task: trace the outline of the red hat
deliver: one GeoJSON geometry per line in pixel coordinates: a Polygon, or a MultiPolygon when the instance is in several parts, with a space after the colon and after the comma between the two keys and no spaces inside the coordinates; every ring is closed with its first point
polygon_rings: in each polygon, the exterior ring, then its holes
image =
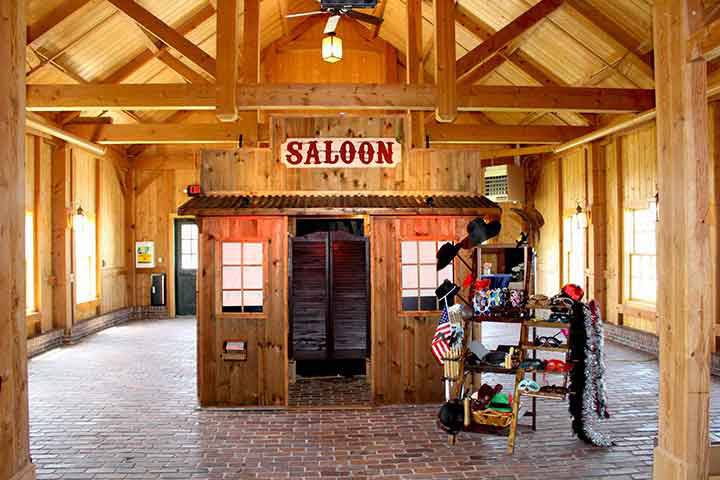
{"type": "Polygon", "coordinates": [[[584,292],[582,288],[575,284],[567,284],[562,287],[561,291],[566,295],[573,300],[577,302],[581,301],[584,296],[584,292]]]}

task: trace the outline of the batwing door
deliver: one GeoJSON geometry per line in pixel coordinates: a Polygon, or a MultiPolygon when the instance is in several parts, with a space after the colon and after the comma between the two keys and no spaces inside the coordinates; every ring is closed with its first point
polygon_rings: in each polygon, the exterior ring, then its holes
{"type": "Polygon", "coordinates": [[[368,238],[343,232],[319,232],[291,239],[291,295],[290,314],[291,356],[296,360],[354,359],[365,359],[369,354],[369,308],[370,304],[369,281],[368,238]]]}

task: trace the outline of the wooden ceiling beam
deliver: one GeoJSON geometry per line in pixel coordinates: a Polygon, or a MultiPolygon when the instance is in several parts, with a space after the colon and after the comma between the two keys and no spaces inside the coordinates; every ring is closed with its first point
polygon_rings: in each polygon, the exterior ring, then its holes
{"type": "MultiPolygon", "coordinates": [[[[156,57],[151,51],[145,50],[134,58],[117,69],[112,73],[101,81],[101,83],[113,84],[122,82],[128,78],[134,73],[156,57]]],[[[190,17],[189,19],[181,24],[177,28],[177,33],[184,36],[196,28],[215,14],[215,10],[212,6],[208,4],[190,17]]],[[[167,46],[163,44],[159,50],[161,52],[167,49],[167,46]]]]}
{"type": "Polygon", "coordinates": [[[459,79],[471,72],[473,69],[477,68],[486,60],[510,44],[551,13],[563,3],[563,0],[543,0],[528,10],[491,36],[485,40],[479,45],[467,53],[457,61],[457,74],[459,79]]]}
{"type": "Polygon", "coordinates": [[[454,121],[457,115],[456,61],[455,57],[456,47],[455,33],[454,0],[434,0],[434,36],[436,44],[435,49],[435,81],[437,88],[437,97],[436,119],[440,122],[448,123],[454,121]]]}
{"type": "Polygon", "coordinates": [[[27,27],[27,33],[26,44],[30,45],[38,41],[43,36],[68,17],[88,4],[91,0],[65,0],[43,17],[27,27]]]}
{"type": "Polygon", "coordinates": [[[558,144],[588,133],[592,130],[590,127],[529,125],[530,126],[506,125],[477,125],[443,124],[435,123],[426,126],[426,130],[430,140],[430,144],[437,143],[469,144],[476,143],[527,144],[558,144]]]}
{"type": "MultiPolygon", "coordinates": [[[[386,109],[433,111],[437,105],[437,88],[431,85],[371,84],[238,84],[238,109],[286,110],[339,109],[365,110],[386,109]]],[[[139,110],[214,110],[216,102],[215,85],[160,84],[120,85],[88,84],[84,85],[27,85],[27,105],[29,111],[60,111],[94,109],[116,110],[120,109],[139,110]]],[[[611,113],[644,111],[654,107],[654,90],[565,87],[472,86],[458,95],[458,109],[464,111],[575,111],[611,113]]]]}
{"type": "Polygon", "coordinates": [[[213,78],[215,78],[216,70],[216,64],[215,59],[202,50],[202,49],[190,41],[182,34],[165,23],[133,0],[107,0],[110,2],[145,29],[164,43],[176,50],[206,72],[213,78]]]}
{"type": "Polygon", "coordinates": [[[217,27],[217,33],[216,37],[218,66],[216,83],[217,87],[216,115],[221,122],[234,122],[237,118],[237,110],[236,89],[238,78],[239,34],[239,8],[237,0],[218,0],[217,27]]]}
{"type": "Polygon", "coordinates": [[[210,84],[209,80],[176,57],[167,49],[163,49],[157,53],[156,58],[161,62],[185,79],[188,83],[197,84],[210,84]]]}
{"type": "MultiPolygon", "coordinates": [[[[68,131],[77,135],[92,138],[94,142],[100,145],[136,145],[169,144],[237,144],[240,136],[245,136],[255,120],[253,115],[247,115],[239,122],[196,124],[161,123],[153,124],[69,125],[65,127],[68,131]]],[[[219,8],[222,0],[219,0],[219,8]]]]}
{"type": "Polygon", "coordinates": [[[710,61],[720,57],[720,19],[717,19],[705,25],[691,35],[688,41],[688,61],[694,61],[701,60],[710,61]]]}

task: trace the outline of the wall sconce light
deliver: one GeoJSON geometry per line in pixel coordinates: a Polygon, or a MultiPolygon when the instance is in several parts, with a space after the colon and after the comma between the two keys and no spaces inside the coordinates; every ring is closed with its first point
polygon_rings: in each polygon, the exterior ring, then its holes
{"type": "Polygon", "coordinates": [[[336,36],[337,35],[333,32],[324,37],[322,41],[322,56],[323,60],[329,63],[334,63],[342,60],[343,54],[342,39],[336,36]]]}
{"type": "Polygon", "coordinates": [[[587,213],[583,209],[579,202],[576,208],[576,212],[574,215],[574,222],[577,229],[582,229],[587,228],[588,224],[588,218],[587,213]]]}
{"type": "Polygon", "coordinates": [[[72,223],[73,229],[77,232],[83,232],[85,228],[86,219],[86,215],[82,206],[78,206],[78,208],[73,211],[72,218],[72,223]]]}

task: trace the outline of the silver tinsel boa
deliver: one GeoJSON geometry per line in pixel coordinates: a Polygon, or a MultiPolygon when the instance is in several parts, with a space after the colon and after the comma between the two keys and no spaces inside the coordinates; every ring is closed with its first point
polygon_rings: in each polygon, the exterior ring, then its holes
{"type": "Polygon", "coordinates": [[[606,435],[596,430],[597,418],[609,418],[607,407],[607,397],[604,379],[605,370],[604,353],[604,340],[602,323],[599,306],[592,300],[589,304],[577,304],[571,334],[571,357],[577,364],[571,376],[571,390],[570,411],[573,417],[573,429],[579,438],[593,445],[601,447],[608,447],[613,445],[612,440],[606,435]]]}

